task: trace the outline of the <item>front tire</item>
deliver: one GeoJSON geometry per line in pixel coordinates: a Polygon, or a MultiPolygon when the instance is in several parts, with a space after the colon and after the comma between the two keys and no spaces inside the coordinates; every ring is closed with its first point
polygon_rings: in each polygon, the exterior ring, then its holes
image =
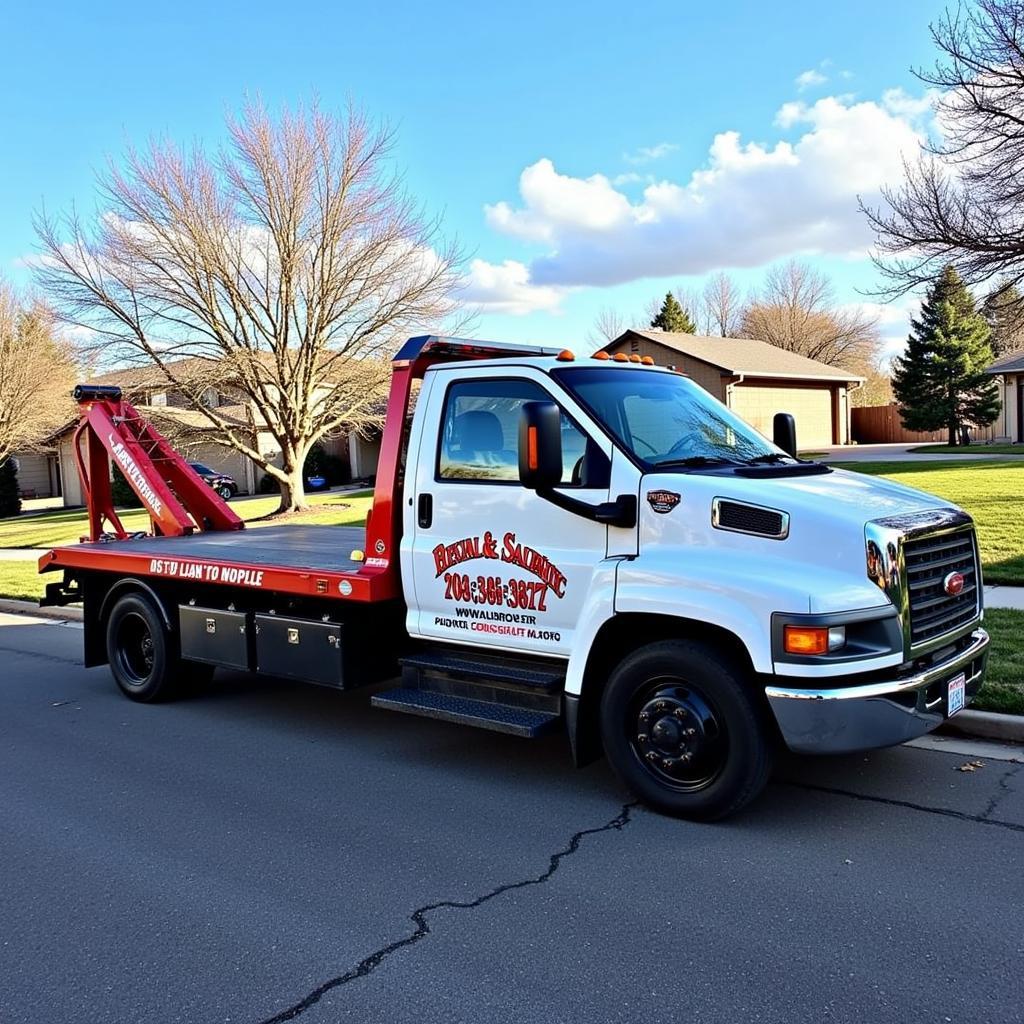
{"type": "Polygon", "coordinates": [[[125,695],[134,701],[146,703],[168,700],[178,695],[180,688],[180,666],[177,650],[159,612],[150,600],[140,594],[127,594],[117,600],[108,618],[106,630],[106,648],[111,671],[118,686],[125,695]]]}
{"type": "Polygon", "coordinates": [[[224,484],[219,487],[218,492],[219,496],[225,501],[230,501],[234,496],[234,490],[230,485],[224,484]]]}
{"type": "Polygon", "coordinates": [[[715,821],[734,813],[760,794],[770,774],[773,757],[773,742],[765,711],[747,685],[741,667],[705,645],[681,639],[651,643],[628,656],[612,673],[601,700],[601,725],[604,748],[615,773],[641,801],[668,815],[700,821],[715,821]]]}

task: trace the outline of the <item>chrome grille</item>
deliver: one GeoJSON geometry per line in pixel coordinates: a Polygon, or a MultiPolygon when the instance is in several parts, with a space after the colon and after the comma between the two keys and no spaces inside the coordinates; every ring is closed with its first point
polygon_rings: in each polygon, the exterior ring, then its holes
{"type": "Polygon", "coordinates": [[[907,583],[911,645],[916,646],[937,639],[976,619],[979,613],[979,577],[975,533],[970,529],[907,538],[902,546],[907,583]],[[955,571],[964,576],[964,587],[959,595],[951,596],[944,591],[944,580],[955,571]]]}

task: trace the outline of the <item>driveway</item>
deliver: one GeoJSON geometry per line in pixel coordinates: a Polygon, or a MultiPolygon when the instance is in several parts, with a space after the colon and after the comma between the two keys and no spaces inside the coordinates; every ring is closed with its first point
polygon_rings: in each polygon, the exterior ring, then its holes
{"type": "Polygon", "coordinates": [[[1024,763],[910,747],[827,760],[787,759],[760,803],[727,824],[703,826],[670,820],[637,807],[601,763],[576,772],[559,737],[527,742],[370,709],[365,692],[342,693],[226,674],[200,697],[162,706],[135,705],[119,697],[105,670],[80,668],[81,630],[71,626],[0,615],[0,1021],[147,1024],[238,1022],[631,1022],[938,1022],[1020,1024],[1024,892],[1024,763]]]}
{"type": "Polygon", "coordinates": [[[930,461],[976,459],[1017,461],[1024,459],[1024,445],[1019,454],[986,454],[983,446],[974,446],[961,452],[938,452],[934,454],[912,454],[910,449],[922,447],[919,442],[914,444],[871,444],[833,447],[814,450],[825,454],[817,456],[820,461],[829,462],[865,461],[922,462],[930,461]]]}

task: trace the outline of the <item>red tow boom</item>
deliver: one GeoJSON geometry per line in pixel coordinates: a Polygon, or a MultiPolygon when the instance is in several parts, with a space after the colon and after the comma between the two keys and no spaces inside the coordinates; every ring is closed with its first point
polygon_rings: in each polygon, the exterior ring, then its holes
{"type": "Polygon", "coordinates": [[[109,464],[110,459],[117,466],[150,515],[154,535],[183,536],[199,531],[243,530],[245,524],[172,447],[169,442],[124,399],[119,388],[79,385],[73,395],[79,404],[81,419],[75,432],[73,448],[89,516],[89,541],[96,541],[111,533],[118,540],[128,536],[113,506],[109,464]]]}

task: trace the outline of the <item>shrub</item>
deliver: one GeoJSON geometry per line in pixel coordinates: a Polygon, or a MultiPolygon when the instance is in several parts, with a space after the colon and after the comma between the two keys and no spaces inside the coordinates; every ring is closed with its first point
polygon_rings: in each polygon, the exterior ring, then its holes
{"type": "Polygon", "coordinates": [[[280,484],[278,480],[268,474],[264,474],[261,478],[257,487],[258,493],[263,494],[273,494],[280,493],[280,484]]]}
{"type": "Polygon", "coordinates": [[[17,464],[14,458],[8,458],[0,468],[0,518],[10,517],[18,515],[21,510],[21,504],[17,474],[17,464]]]}
{"type": "Polygon", "coordinates": [[[120,469],[114,464],[112,474],[111,493],[114,506],[122,508],[142,508],[143,504],[129,484],[120,469]]]}

